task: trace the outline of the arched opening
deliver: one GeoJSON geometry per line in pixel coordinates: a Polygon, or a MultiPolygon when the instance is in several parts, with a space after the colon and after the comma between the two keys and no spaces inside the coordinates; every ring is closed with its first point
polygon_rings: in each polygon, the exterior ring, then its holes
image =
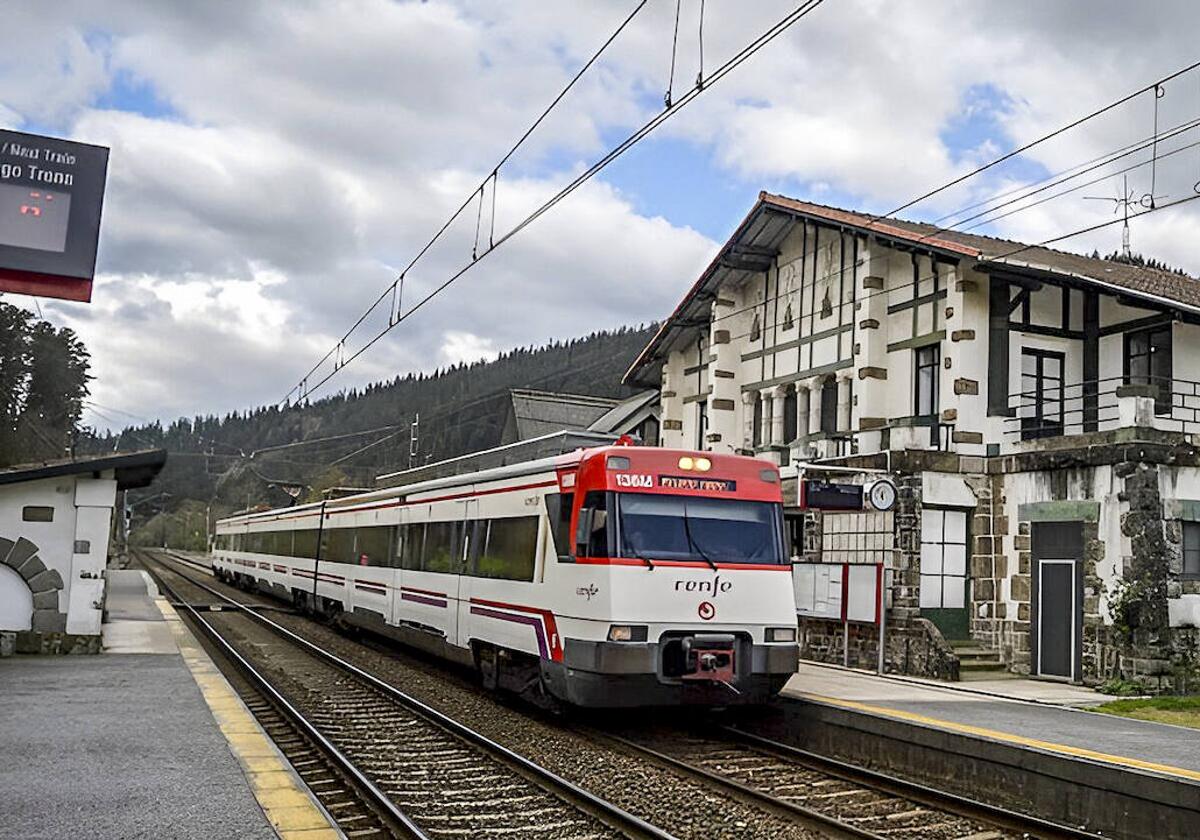
{"type": "Polygon", "coordinates": [[[18,572],[4,564],[0,564],[0,631],[22,631],[31,629],[33,609],[33,594],[23,578],[18,572]]]}
{"type": "Polygon", "coordinates": [[[820,431],[827,433],[833,433],[837,431],[838,398],[836,379],[830,375],[823,383],[820,390],[820,431]]]}

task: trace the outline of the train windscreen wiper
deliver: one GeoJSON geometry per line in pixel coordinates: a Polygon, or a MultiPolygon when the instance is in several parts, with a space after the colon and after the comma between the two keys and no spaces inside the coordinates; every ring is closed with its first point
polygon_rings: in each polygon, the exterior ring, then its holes
{"type": "Polygon", "coordinates": [[[646,564],[650,570],[654,570],[656,566],[650,559],[644,556],[635,548],[632,545],[622,530],[622,550],[631,553],[628,555],[640,560],[646,564]]]}
{"type": "Polygon", "coordinates": [[[690,519],[687,513],[686,501],[684,504],[683,521],[686,535],[689,543],[700,557],[709,565],[714,572],[718,570],[718,566],[699,545],[693,536],[690,526],[690,519]]]}

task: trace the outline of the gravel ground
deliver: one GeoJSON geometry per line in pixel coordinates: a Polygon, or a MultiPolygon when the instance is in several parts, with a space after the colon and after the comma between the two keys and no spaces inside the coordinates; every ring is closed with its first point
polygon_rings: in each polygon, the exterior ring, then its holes
{"type": "MultiPolygon", "coordinates": [[[[468,726],[635,815],[684,840],[722,840],[729,837],[744,840],[821,837],[825,834],[765,809],[730,799],[724,790],[571,731],[568,724],[547,719],[526,708],[512,707],[484,692],[463,675],[461,669],[392,648],[383,649],[347,638],[334,630],[303,617],[272,613],[270,618],[468,726]]],[[[224,587],[244,603],[261,599],[224,587]]],[[[622,715],[645,715],[641,712],[626,712],[622,715]]]]}

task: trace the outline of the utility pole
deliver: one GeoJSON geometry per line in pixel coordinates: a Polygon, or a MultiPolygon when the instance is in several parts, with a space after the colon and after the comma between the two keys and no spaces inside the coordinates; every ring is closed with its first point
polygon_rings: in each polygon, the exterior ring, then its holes
{"type": "Polygon", "coordinates": [[[410,425],[410,440],[408,464],[409,470],[413,467],[415,459],[419,450],[419,412],[415,414],[414,419],[410,425]]]}

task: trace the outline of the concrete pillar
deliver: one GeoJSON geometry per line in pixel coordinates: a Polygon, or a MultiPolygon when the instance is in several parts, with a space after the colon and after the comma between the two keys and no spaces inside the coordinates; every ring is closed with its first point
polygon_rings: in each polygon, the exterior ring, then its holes
{"type": "Polygon", "coordinates": [[[740,384],[736,376],[740,366],[740,357],[728,329],[729,319],[725,317],[734,305],[732,301],[718,297],[712,305],[707,359],[699,360],[701,364],[707,363],[709,388],[707,413],[708,431],[705,445],[709,450],[728,452],[738,449],[739,433],[737,414],[737,402],[740,384]]]}
{"type": "Polygon", "coordinates": [[[882,254],[875,265],[872,261],[871,242],[867,240],[859,244],[859,264],[856,270],[854,287],[856,296],[855,311],[856,325],[854,355],[854,376],[860,383],[857,404],[852,409],[851,428],[863,432],[870,432],[876,440],[873,445],[868,445],[864,451],[873,451],[878,445],[878,433],[873,431],[883,428],[890,416],[899,416],[907,413],[907,407],[888,406],[887,299],[887,272],[889,264],[882,254]]]}
{"type": "Polygon", "coordinates": [[[797,428],[795,432],[797,439],[806,437],[809,431],[810,415],[812,400],[811,392],[807,383],[797,383],[797,428]]]}
{"type": "Polygon", "coordinates": [[[852,407],[852,382],[850,374],[838,375],[837,383],[838,389],[837,418],[837,428],[838,432],[852,431],[851,421],[852,407]]]}
{"type": "Polygon", "coordinates": [[[808,427],[810,435],[817,435],[820,431],[820,420],[821,390],[822,380],[819,378],[815,378],[809,381],[810,398],[809,425],[808,427]]]}
{"type": "Polygon", "coordinates": [[[754,445],[753,433],[754,415],[754,407],[755,399],[757,395],[757,391],[746,391],[742,393],[743,411],[743,449],[753,449],[754,445]]]}
{"type": "Polygon", "coordinates": [[[783,447],[788,441],[784,424],[785,414],[784,405],[786,397],[786,386],[779,386],[771,390],[771,403],[770,444],[783,447]]]}
{"type": "Polygon", "coordinates": [[[986,442],[1001,442],[1003,438],[1003,424],[990,424],[987,415],[987,387],[989,379],[989,365],[987,340],[980,327],[988,324],[988,308],[989,288],[985,278],[977,282],[963,278],[963,272],[960,266],[938,266],[940,287],[947,290],[943,314],[946,337],[942,342],[942,366],[939,383],[940,421],[952,425],[951,448],[962,454],[981,455],[986,453],[986,442]]]}

